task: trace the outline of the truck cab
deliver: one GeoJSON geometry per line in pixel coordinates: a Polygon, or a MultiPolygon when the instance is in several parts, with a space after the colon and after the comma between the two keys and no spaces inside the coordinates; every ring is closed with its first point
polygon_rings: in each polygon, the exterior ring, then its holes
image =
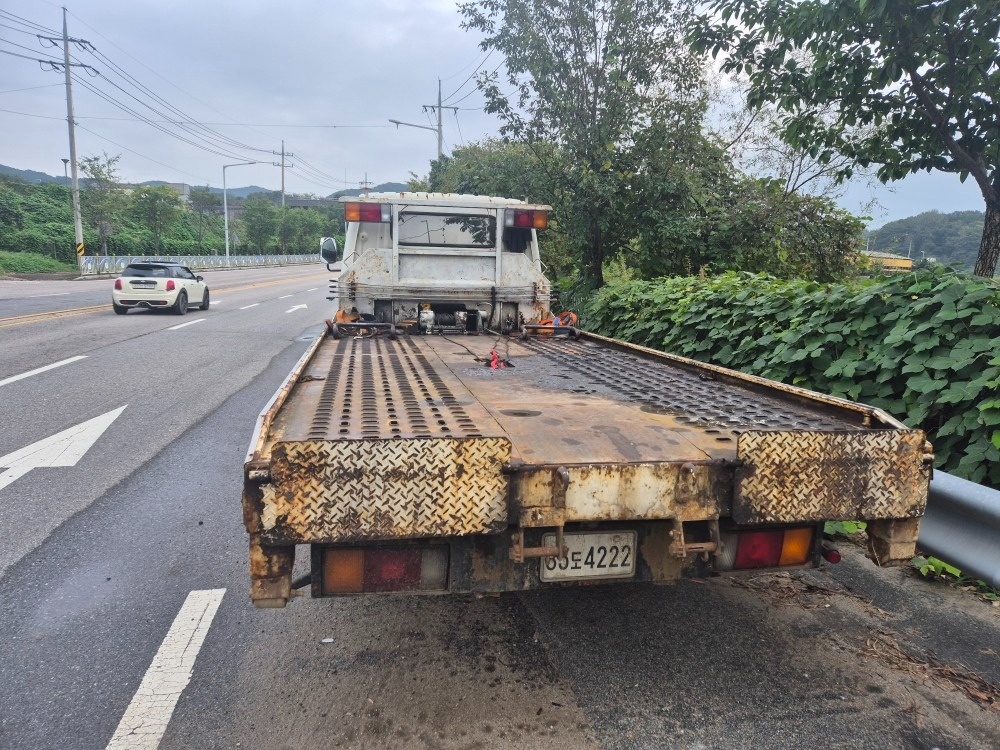
{"type": "Polygon", "coordinates": [[[525,324],[537,323],[549,313],[550,285],[542,271],[537,232],[547,227],[550,207],[507,198],[439,193],[401,192],[342,198],[347,226],[342,258],[334,248],[323,251],[324,261],[341,261],[341,275],[331,286],[331,298],[341,312],[414,332],[477,333],[488,328],[510,332],[525,324]]]}

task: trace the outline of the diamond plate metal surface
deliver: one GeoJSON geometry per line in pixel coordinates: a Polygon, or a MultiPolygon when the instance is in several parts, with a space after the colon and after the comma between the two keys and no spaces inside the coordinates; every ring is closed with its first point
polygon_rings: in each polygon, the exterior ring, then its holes
{"type": "Polygon", "coordinates": [[[732,517],[738,523],[796,522],[841,519],[880,519],[917,517],[922,514],[926,505],[930,468],[924,461],[924,432],[917,430],[878,430],[865,432],[752,431],[739,435],[737,457],[742,464],[738,470],[732,517]]]}
{"type": "Polygon", "coordinates": [[[510,457],[510,442],[503,438],[437,439],[302,441],[279,442],[272,448],[271,483],[262,485],[261,539],[269,543],[327,542],[496,533],[507,527],[507,479],[501,470],[510,457]]]}

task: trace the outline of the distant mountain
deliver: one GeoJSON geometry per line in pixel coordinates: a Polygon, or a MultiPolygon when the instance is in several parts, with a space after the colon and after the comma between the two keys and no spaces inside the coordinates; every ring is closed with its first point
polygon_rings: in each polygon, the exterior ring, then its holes
{"type": "Polygon", "coordinates": [[[956,264],[968,271],[974,267],[984,226],[984,211],[961,211],[949,213],[930,211],[888,223],[878,229],[868,232],[866,238],[868,249],[904,255],[915,259],[932,258],[945,265],[956,264]]]}
{"type": "MultiPolygon", "coordinates": [[[[72,181],[62,176],[55,176],[32,170],[23,170],[0,164],[0,175],[10,176],[32,184],[42,184],[49,183],[68,184],[72,181]]],[[[255,185],[227,189],[228,195],[235,198],[245,198],[251,194],[263,192],[268,193],[274,191],[255,185]]],[[[150,180],[138,184],[144,186],[156,186],[169,185],[178,183],[159,180],[150,180]]],[[[221,188],[209,188],[210,192],[217,194],[221,196],[222,192],[221,188]]]]}
{"type": "Polygon", "coordinates": [[[0,165],[0,174],[15,177],[29,183],[39,184],[44,183],[57,183],[66,184],[70,181],[61,176],[52,176],[45,173],[29,170],[22,170],[10,167],[4,165],[0,165]]]}

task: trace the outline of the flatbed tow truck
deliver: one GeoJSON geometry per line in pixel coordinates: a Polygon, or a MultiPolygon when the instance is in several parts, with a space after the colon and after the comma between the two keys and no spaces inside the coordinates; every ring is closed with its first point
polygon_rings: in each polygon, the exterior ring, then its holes
{"type": "Polygon", "coordinates": [[[628,581],[659,582],[737,572],[814,566],[837,555],[821,535],[824,521],[849,519],[868,520],[869,556],[880,566],[908,561],[914,553],[920,516],[925,508],[933,456],[924,436],[877,409],[588,333],[549,313],[549,284],[542,274],[536,235],[546,225],[548,207],[488,197],[402,193],[347,199],[348,228],[341,274],[332,288],[338,314],[316,339],[261,414],[245,463],[243,511],[250,544],[250,597],[257,607],[282,607],[308,584],[314,597],[384,593],[486,593],[628,581]],[[310,545],[310,574],[300,581],[291,579],[297,546],[310,545]]]}

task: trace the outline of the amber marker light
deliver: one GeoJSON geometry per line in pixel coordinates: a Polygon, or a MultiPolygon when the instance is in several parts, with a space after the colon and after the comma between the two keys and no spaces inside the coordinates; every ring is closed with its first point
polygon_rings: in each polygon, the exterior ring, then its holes
{"type": "Polygon", "coordinates": [[[810,527],[785,530],[779,562],[779,566],[804,564],[809,559],[813,544],[813,537],[814,529],[810,527]]]}
{"type": "Polygon", "coordinates": [[[337,594],[358,593],[363,592],[364,574],[364,551],[360,549],[348,549],[329,549],[325,550],[323,562],[323,589],[325,593],[337,594]]]}

